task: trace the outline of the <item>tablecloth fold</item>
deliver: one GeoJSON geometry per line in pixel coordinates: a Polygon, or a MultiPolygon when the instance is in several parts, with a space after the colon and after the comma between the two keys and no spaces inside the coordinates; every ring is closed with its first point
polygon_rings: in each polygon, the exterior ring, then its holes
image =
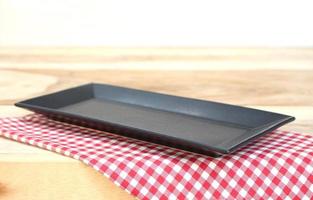
{"type": "Polygon", "coordinates": [[[140,199],[262,199],[313,199],[313,137],[286,131],[276,131],[261,137],[229,155],[217,158],[185,152],[150,143],[82,127],[54,121],[38,114],[32,114],[24,117],[4,118],[0,119],[0,135],[7,138],[62,154],[80,160],[89,165],[110,179],[117,185],[140,199]]]}

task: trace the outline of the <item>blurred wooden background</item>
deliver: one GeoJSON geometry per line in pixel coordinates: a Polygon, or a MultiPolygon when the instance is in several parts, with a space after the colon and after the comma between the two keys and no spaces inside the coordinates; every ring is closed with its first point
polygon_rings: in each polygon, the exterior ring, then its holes
{"type": "MultiPolygon", "coordinates": [[[[0,48],[0,113],[1,117],[23,115],[29,112],[13,107],[13,102],[89,82],[99,82],[165,93],[247,106],[291,115],[297,117],[296,121],[286,125],[282,129],[309,134],[313,134],[313,49],[309,48],[298,49],[292,48],[165,48],[103,48],[99,47],[89,48],[0,48]]],[[[118,199],[131,198],[128,194],[113,185],[110,181],[78,162],[58,155],[3,139],[0,139],[0,199],[18,199],[24,195],[24,199],[47,199],[47,195],[54,194],[54,198],[73,199],[118,199]],[[42,186],[36,189],[37,184],[42,186]],[[30,173],[36,174],[30,177],[30,173]],[[73,185],[77,186],[78,190],[73,185]]]]}

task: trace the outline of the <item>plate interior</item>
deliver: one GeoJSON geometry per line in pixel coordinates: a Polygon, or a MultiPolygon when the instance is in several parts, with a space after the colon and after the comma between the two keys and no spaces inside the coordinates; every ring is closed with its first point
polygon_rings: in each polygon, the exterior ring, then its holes
{"type": "Polygon", "coordinates": [[[247,141],[294,119],[290,116],[259,110],[226,104],[174,96],[132,89],[101,84],[89,84],[65,90],[51,94],[23,101],[16,104],[18,106],[45,113],[54,113],[71,117],[77,117],[91,121],[103,122],[134,130],[140,130],[140,134],[145,134],[144,138],[150,137],[149,141],[153,141],[153,138],[170,138],[175,144],[175,139],[184,141],[194,146],[216,150],[222,153],[227,153],[247,141]]]}

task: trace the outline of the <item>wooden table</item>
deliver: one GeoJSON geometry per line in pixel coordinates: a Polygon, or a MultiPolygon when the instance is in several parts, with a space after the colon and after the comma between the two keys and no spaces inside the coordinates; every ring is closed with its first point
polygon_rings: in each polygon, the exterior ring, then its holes
{"type": "MultiPolygon", "coordinates": [[[[65,88],[88,82],[100,82],[178,95],[242,105],[283,113],[296,116],[296,121],[283,127],[283,129],[309,134],[313,132],[313,49],[263,49],[187,48],[28,48],[0,48],[0,117],[26,115],[29,112],[13,107],[13,103],[19,100],[56,91],[65,88]]],[[[106,178],[78,161],[43,150],[0,138],[0,199],[133,199],[130,195],[116,186],[106,178]]]]}

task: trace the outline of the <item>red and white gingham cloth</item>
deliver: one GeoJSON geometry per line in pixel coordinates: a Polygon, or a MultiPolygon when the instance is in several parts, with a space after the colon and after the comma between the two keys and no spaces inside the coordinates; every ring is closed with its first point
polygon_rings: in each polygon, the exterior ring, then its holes
{"type": "Polygon", "coordinates": [[[82,161],[112,180],[114,183],[140,199],[313,199],[313,137],[289,132],[277,131],[262,137],[242,148],[235,153],[218,158],[213,158],[185,152],[150,143],[77,126],[54,121],[36,113],[25,117],[0,119],[0,134],[5,137],[65,155],[82,161]]]}

